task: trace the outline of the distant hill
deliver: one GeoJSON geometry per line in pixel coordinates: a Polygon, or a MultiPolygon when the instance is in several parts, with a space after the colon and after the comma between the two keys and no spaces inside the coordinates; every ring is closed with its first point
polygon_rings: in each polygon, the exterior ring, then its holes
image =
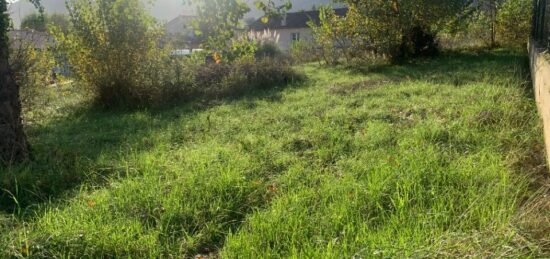
{"type": "MultiPolygon", "coordinates": [[[[192,14],[194,9],[193,7],[188,6],[184,6],[182,0],[156,0],[153,6],[149,6],[151,14],[161,22],[166,22],[171,20],[182,14],[192,14]]],[[[12,19],[16,28],[19,28],[22,19],[26,16],[36,11],[33,5],[27,0],[20,0],[11,4],[8,9],[12,19]]],[[[293,7],[293,11],[306,10],[310,10],[314,6],[318,6],[332,3],[332,0],[294,0],[293,7]]],[[[41,0],[42,3],[47,13],[66,13],[65,2],[64,0],[41,0]]],[[[256,9],[253,4],[254,0],[247,0],[251,6],[251,11],[246,17],[257,17],[261,15],[261,12],[256,9]]]]}

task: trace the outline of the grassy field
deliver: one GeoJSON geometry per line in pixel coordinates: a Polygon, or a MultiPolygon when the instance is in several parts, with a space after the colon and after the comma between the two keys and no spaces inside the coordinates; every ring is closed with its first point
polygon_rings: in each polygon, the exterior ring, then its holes
{"type": "Polygon", "coordinates": [[[241,98],[206,104],[202,102],[161,110],[106,112],[90,108],[85,98],[78,98],[69,88],[35,113],[27,130],[36,155],[33,162],[0,172],[0,185],[4,191],[0,200],[0,257],[22,256],[41,257],[192,257],[198,255],[229,258],[334,258],[445,257],[462,256],[485,257],[541,257],[550,255],[549,239],[550,203],[546,197],[546,172],[541,129],[528,79],[527,57],[522,53],[497,51],[488,53],[452,52],[439,58],[395,66],[378,66],[358,70],[332,69],[311,65],[301,67],[309,78],[306,82],[266,92],[257,92],[241,98]]]}

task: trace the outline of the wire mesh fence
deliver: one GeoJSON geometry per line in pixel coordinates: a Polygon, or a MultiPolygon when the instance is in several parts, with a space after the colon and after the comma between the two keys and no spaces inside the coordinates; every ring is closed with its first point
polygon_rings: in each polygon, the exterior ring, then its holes
{"type": "Polygon", "coordinates": [[[536,40],[540,44],[545,47],[550,47],[549,29],[550,29],[550,0],[534,0],[534,5],[533,30],[532,35],[534,40],[536,40]]]}

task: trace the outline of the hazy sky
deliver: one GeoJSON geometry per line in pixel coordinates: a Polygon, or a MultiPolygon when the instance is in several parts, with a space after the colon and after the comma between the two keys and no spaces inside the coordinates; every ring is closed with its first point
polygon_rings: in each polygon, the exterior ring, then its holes
{"type": "MultiPolygon", "coordinates": [[[[193,13],[193,7],[183,5],[183,0],[155,0],[153,6],[149,8],[152,15],[160,21],[165,22],[172,20],[181,14],[189,14],[193,13]]],[[[27,0],[22,0],[18,1],[8,0],[8,2],[17,2],[9,6],[10,17],[11,17],[15,26],[19,27],[21,19],[31,13],[36,12],[36,10],[32,4],[27,0]]],[[[293,11],[304,10],[309,10],[313,5],[317,6],[332,3],[333,0],[293,0],[293,11]]],[[[65,0],[40,0],[47,13],[65,13],[65,0]]],[[[253,2],[256,0],[246,0],[252,7],[252,11],[246,17],[257,17],[261,15],[261,13],[253,7],[253,2]]]]}

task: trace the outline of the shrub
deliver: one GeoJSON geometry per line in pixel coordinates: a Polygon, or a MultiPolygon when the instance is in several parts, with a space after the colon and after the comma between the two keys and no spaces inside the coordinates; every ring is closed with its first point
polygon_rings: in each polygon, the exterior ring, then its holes
{"type": "MultiPolygon", "coordinates": [[[[99,0],[91,2],[87,0],[69,0],[68,4],[72,26],[69,34],[56,32],[57,38],[62,44],[78,77],[95,91],[98,103],[105,107],[122,106],[126,107],[162,104],[169,101],[208,97],[218,98],[238,95],[248,90],[271,87],[289,82],[298,77],[289,64],[274,58],[278,50],[270,46],[268,41],[262,42],[246,37],[237,38],[224,43],[220,48],[209,48],[210,51],[199,52],[189,57],[170,57],[167,52],[159,47],[157,41],[160,35],[157,25],[146,13],[140,0],[99,0]],[[215,65],[205,61],[215,56],[215,65]]],[[[217,41],[212,37],[210,43],[217,41]]]]}
{"type": "Polygon", "coordinates": [[[259,45],[254,41],[249,40],[245,38],[239,38],[231,41],[229,49],[222,52],[222,58],[225,63],[229,63],[237,61],[241,59],[246,59],[250,60],[254,59],[258,49],[259,45]]]}
{"type": "Polygon", "coordinates": [[[460,43],[459,47],[495,47],[499,45],[512,46],[525,45],[531,31],[531,27],[533,7],[531,0],[480,0],[471,5],[460,19],[446,29],[450,32],[448,40],[460,43]]]}
{"type": "Polygon", "coordinates": [[[139,105],[150,101],[160,92],[158,79],[162,78],[162,59],[168,55],[156,46],[159,38],[159,31],[155,25],[154,20],[147,14],[141,0],[99,0],[95,1],[79,0],[69,0],[67,4],[72,25],[68,34],[60,32],[55,33],[57,39],[65,50],[77,76],[90,86],[96,94],[98,103],[106,107],[122,105],[139,105]]]}
{"type": "Polygon", "coordinates": [[[37,106],[37,101],[41,91],[51,83],[54,79],[52,73],[55,63],[51,53],[45,50],[40,50],[36,49],[30,44],[23,42],[21,42],[13,45],[19,46],[11,51],[12,55],[10,55],[10,64],[15,74],[15,78],[20,86],[20,96],[24,109],[28,109],[37,106]]]}
{"type": "Polygon", "coordinates": [[[312,62],[319,61],[321,60],[319,53],[320,51],[316,43],[312,42],[300,41],[295,41],[291,46],[289,52],[292,62],[300,64],[312,62]]]}
{"type": "Polygon", "coordinates": [[[532,6],[532,1],[528,0],[508,0],[500,6],[500,9],[497,16],[497,35],[500,41],[505,45],[525,45],[531,32],[532,6]]]}
{"type": "Polygon", "coordinates": [[[314,35],[321,48],[323,57],[327,63],[332,64],[338,63],[343,57],[347,63],[356,59],[365,59],[382,57],[392,61],[397,61],[408,58],[433,54],[437,53],[436,35],[440,31],[444,24],[453,19],[461,12],[466,2],[462,0],[450,0],[444,1],[422,0],[397,1],[375,0],[356,1],[351,0],[341,0],[349,6],[346,16],[337,16],[333,10],[324,8],[320,12],[320,25],[310,24],[314,31],[314,35]]]}
{"type": "Polygon", "coordinates": [[[276,31],[272,31],[268,29],[260,32],[255,32],[251,31],[243,36],[246,40],[254,42],[257,44],[257,49],[255,54],[256,58],[274,58],[283,54],[279,47],[278,43],[280,39],[280,35],[276,31]]]}
{"type": "Polygon", "coordinates": [[[274,42],[266,41],[268,42],[259,43],[255,54],[256,58],[275,58],[283,54],[282,53],[282,52],[277,44],[274,42]]]}
{"type": "Polygon", "coordinates": [[[67,16],[63,14],[52,14],[50,15],[46,14],[42,14],[32,13],[32,14],[25,16],[22,20],[20,27],[24,29],[31,29],[36,31],[45,32],[47,31],[48,27],[54,27],[58,28],[64,32],[68,32],[69,28],[69,21],[67,16]]]}
{"type": "Polygon", "coordinates": [[[295,71],[289,63],[281,59],[269,58],[264,58],[260,59],[241,59],[232,63],[189,65],[190,60],[180,60],[178,65],[171,68],[185,68],[185,72],[184,79],[167,87],[164,100],[172,99],[172,101],[178,100],[209,99],[218,99],[228,97],[236,97],[245,93],[256,90],[265,90],[288,84],[303,79],[303,75],[295,71]]]}

